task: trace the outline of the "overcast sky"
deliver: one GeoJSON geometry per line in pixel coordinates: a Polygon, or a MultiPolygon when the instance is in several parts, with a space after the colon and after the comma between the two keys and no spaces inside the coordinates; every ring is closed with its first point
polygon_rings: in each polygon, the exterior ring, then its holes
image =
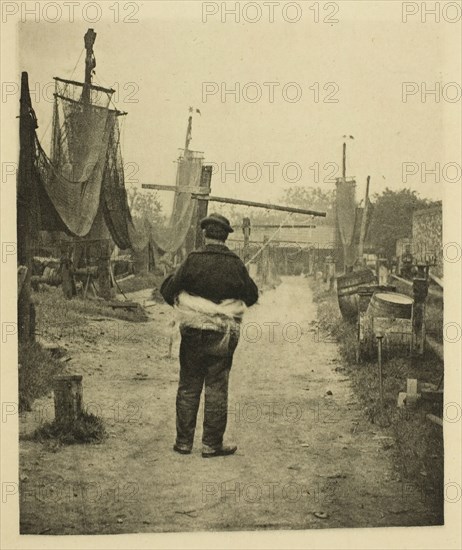
{"type": "MultiPolygon", "coordinates": [[[[236,22],[231,15],[222,23],[218,12],[203,23],[202,4],[188,1],[166,6],[163,2],[139,4],[138,23],[112,23],[110,11],[104,11],[105,19],[95,23],[27,23],[19,26],[19,70],[28,70],[31,86],[38,82],[42,88],[56,76],[81,80],[84,72],[84,55],[73,71],[83,47],[83,36],[89,26],[96,30],[96,83],[117,87],[116,107],[129,112],[124,122],[123,145],[124,161],[140,167],[135,176],[130,166],[126,175],[143,183],[173,184],[179,147],[183,147],[189,105],[202,111],[194,116],[192,149],[204,151],[206,160],[231,169],[241,163],[240,184],[236,184],[232,175],[215,174],[212,182],[213,194],[273,202],[297,175],[296,169],[285,164],[294,163],[302,168],[298,185],[313,186],[317,162],[321,187],[332,190],[335,184],[321,181],[333,173],[335,166],[322,167],[327,163],[341,164],[342,135],[355,136],[348,140],[347,175],[357,176],[358,198],[362,197],[367,175],[372,175],[371,192],[379,192],[386,186],[396,189],[405,186],[418,190],[423,197],[442,199],[443,183],[435,183],[432,175],[423,184],[419,173],[402,182],[402,162],[426,163],[428,168],[455,160],[461,144],[454,137],[454,129],[460,122],[460,102],[455,104],[429,96],[424,104],[420,95],[421,83],[460,82],[460,73],[454,72],[448,60],[460,65],[460,50],[454,47],[458,26],[447,22],[422,23],[417,15],[402,23],[401,2],[339,2],[339,11],[320,8],[320,22],[314,23],[313,2],[298,2],[303,9],[301,19],[295,23],[284,21],[280,6],[275,6],[274,23],[269,23],[266,9],[258,23],[236,22]],[[402,102],[402,82],[416,82],[420,91],[402,102]],[[239,103],[230,93],[223,102],[219,94],[223,87],[234,88],[238,82],[241,90],[239,103]],[[259,88],[243,86],[250,82],[257,83],[263,95],[258,102],[250,102],[259,88]],[[252,183],[258,171],[255,167],[242,168],[248,163],[257,163],[261,170],[261,181],[252,183]],[[207,81],[210,90],[220,90],[204,100],[203,87],[207,81]],[[274,102],[269,102],[269,87],[263,83],[274,82],[274,102]],[[262,163],[274,163],[274,181],[270,183],[270,168],[262,163]],[[323,23],[323,18],[338,19],[339,23],[323,23]],[[298,90],[302,94],[300,100],[291,102],[298,90]],[[297,83],[285,89],[285,98],[281,91],[287,83],[297,83]],[[314,99],[319,82],[319,99],[314,99]],[[335,103],[323,102],[330,97],[335,103]]],[[[40,125],[38,133],[48,151],[51,128],[52,104],[42,98],[32,97],[40,125]]],[[[286,12],[287,18],[295,18],[295,12],[286,12]]],[[[250,8],[246,14],[251,19],[254,13],[250,8]]]]}

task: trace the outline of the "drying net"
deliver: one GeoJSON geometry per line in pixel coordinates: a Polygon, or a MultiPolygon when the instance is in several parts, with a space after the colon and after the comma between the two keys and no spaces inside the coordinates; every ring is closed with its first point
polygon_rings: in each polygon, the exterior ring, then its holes
{"type": "Polygon", "coordinates": [[[146,245],[143,238],[135,228],[133,222],[128,204],[127,194],[125,185],[123,161],[121,153],[120,134],[120,130],[117,120],[112,129],[109,139],[105,169],[103,176],[101,202],[104,219],[114,241],[120,249],[135,248],[144,248],[146,245]]]}
{"type": "Polygon", "coordinates": [[[336,193],[336,201],[337,219],[339,231],[343,245],[347,246],[352,243],[354,234],[356,213],[355,190],[356,185],[354,181],[349,181],[341,180],[337,182],[336,193]]]}
{"type": "Polygon", "coordinates": [[[117,112],[108,108],[111,94],[89,89],[91,104],[76,99],[82,92],[81,86],[67,82],[56,80],[55,102],[54,106],[51,154],[49,159],[37,141],[37,166],[41,183],[50,201],[69,233],[75,236],[82,237],[89,233],[99,208],[102,184],[105,171],[108,148],[117,120],[117,112]]]}
{"type": "MultiPolygon", "coordinates": [[[[191,193],[176,192],[171,216],[165,227],[155,226],[148,220],[133,220],[129,208],[125,184],[118,118],[121,113],[109,107],[113,91],[96,86],[89,86],[73,81],[56,79],[56,84],[52,128],[52,139],[50,157],[44,152],[35,134],[33,175],[38,193],[38,206],[35,213],[38,227],[43,230],[64,232],[73,237],[99,239],[107,238],[109,232],[116,245],[121,249],[144,250],[149,243],[164,252],[176,253],[194,232],[197,210],[196,201],[191,198],[191,193]]],[[[176,187],[200,187],[203,155],[186,149],[178,161],[176,187]]]]}
{"type": "MultiPolygon", "coordinates": [[[[195,226],[196,200],[192,198],[190,193],[176,192],[175,194],[172,212],[166,227],[151,227],[151,239],[158,249],[164,252],[174,253],[180,248],[185,241],[189,232],[193,225],[195,226]]],[[[199,187],[201,184],[201,179],[203,158],[202,154],[189,150],[185,150],[183,156],[179,158],[176,182],[176,187],[183,187],[188,186],[199,187]]]]}
{"type": "Polygon", "coordinates": [[[78,83],[56,79],[55,98],[52,129],[52,138],[50,158],[46,155],[36,137],[35,167],[39,190],[42,230],[62,230],[75,237],[107,238],[107,229],[116,244],[124,250],[139,242],[141,237],[134,228],[128,204],[125,186],[118,119],[119,112],[109,108],[112,91],[98,87],[88,87],[78,83]]]}
{"type": "Polygon", "coordinates": [[[347,181],[344,179],[338,179],[336,187],[336,212],[338,228],[343,248],[345,265],[352,266],[356,259],[356,249],[354,240],[356,221],[356,211],[355,192],[356,184],[354,180],[347,181]]]}

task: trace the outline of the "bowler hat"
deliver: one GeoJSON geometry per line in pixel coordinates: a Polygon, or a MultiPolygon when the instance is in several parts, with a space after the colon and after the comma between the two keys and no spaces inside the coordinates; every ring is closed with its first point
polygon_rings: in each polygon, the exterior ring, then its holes
{"type": "Polygon", "coordinates": [[[216,224],[227,230],[228,234],[234,232],[234,231],[230,224],[229,220],[225,217],[219,214],[212,213],[200,221],[200,226],[203,230],[207,225],[216,224]]]}

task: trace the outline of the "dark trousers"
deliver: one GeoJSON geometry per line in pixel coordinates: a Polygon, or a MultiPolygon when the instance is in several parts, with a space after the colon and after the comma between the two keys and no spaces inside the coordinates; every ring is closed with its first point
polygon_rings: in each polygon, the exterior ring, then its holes
{"type": "Polygon", "coordinates": [[[205,400],[202,446],[218,450],[222,444],[227,422],[228,392],[228,382],[233,356],[239,337],[238,333],[232,331],[225,346],[220,345],[223,341],[224,334],[216,331],[181,327],[180,361],[180,377],[176,403],[176,422],[177,436],[176,443],[180,448],[190,450],[193,444],[196,422],[202,389],[205,382],[205,400]]]}

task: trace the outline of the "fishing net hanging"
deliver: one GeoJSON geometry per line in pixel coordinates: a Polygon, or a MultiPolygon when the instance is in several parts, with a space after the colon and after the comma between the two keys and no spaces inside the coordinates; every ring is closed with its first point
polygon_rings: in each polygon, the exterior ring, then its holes
{"type": "MultiPolygon", "coordinates": [[[[33,176],[38,192],[38,202],[36,210],[37,226],[44,230],[64,231],[73,237],[99,239],[107,239],[109,232],[114,242],[121,249],[144,250],[149,243],[164,252],[175,253],[191,238],[197,206],[190,193],[176,192],[171,215],[166,226],[155,226],[148,220],[133,220],[129,209],[125,184],[118,118],[121,112],[109,108],[113,91],[103,88],[55,78],[56,82],[52,130],[51,154],[47,156],[35,134],[33,176]]],[[[186,149],[178,162],[176,187],[199,187],[201,182],[203,155],[186,149]]]]}
{"type": "Polygon", "coordinates": [[[352,244],[354,233],[356,212],[355,189],[356,185],[354,181],[349,181],[341,180],[337,182],[336,193],[336,206],[338,226],[343,246],[348,246],[352,244]]]}
{"type": "MultiPolygon", "coordinates": [[[[197,201],[191,197],[191,193],[177,192],[175,194],[172,212],[166,227],[157,227],[151,226],[151,239],[157,248],[165,252],[174,253],[179,250],[185,241],[190,230],[192,223],[195,218],[196,206],[197,201]]],[[[201,179],[203,158],[202,154],[185,149],[184,156],[179,158],[176,182],[176,187],[199,187],[201,183],[201,179]]]]}
{"type": "Polygon", "coordinates": [[[337,180],[336,191],[336,210],[338,229],[343,247],[344,261],[345,265],[352,266],[356,259],[356,249],[354,245],[355,226],[357,225],[356,214],[356,209],[355,192],[356,184],[354,180],[348,181],[344,179],[337,180]]]}
{"type": "Polygon", "coordinates": [[[108,238],[108,231],[115,243],[121,248],[129,248],[137,238],[137,232],[133,226],[126,195],[118,119],[119,111],[109,109],[112,91],[96,87],[85,87],[80,84],[56,79],[51,151],[49,159],[36,138],[36,165],[40,190],[42,218],[41,225],[43,229],[63,229],[69,234],[76,237],[108,238]]]}
{"type": "Polygon", "coordinates": [[[41,183],[49,199],[70,234],[81,237],[87,235],[91,228],[99,208],[102,184],[105,171],[108,148],[117,120],[117,112],[108,108],[111,93],[90,90],[92,104],[76,100],[74,96],[81,92],[81,86],[67,82],[56,80],[56,86],[53,122],[51,154],[49,159],[37,141],[37,156],[36,163],[41,183]]]}

